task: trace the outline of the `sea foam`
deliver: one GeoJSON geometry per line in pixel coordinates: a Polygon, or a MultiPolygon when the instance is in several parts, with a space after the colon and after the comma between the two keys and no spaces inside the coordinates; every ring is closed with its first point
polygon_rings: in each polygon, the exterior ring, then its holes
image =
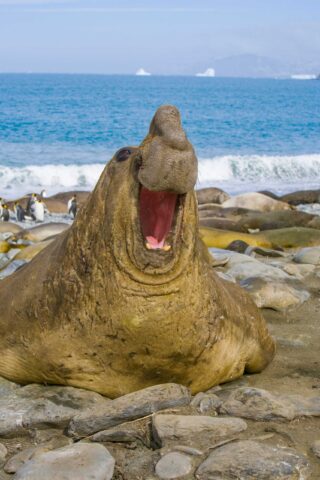
{"type": "MultiPolygon", "coordinates": [[[[225,189],[231,193],[236,193],[267,188],[279,193],[291,191],[296,189],[319,188],[320,168],[320,154],[312,154],[310,155],[284,156],[250,155],[230,155],[199,159],[198,187],[215,185],[225,189]]],[[[26,193],[46,189],[49,195],[62,191],[77,189],[82,190],[92,190],[103,170],[105,164],[100,163],[78,165],[74,164],[66,165],[61,164],[33,165],[18,167],[0,166],[0,195],[8,199],[17,197],[26,193]]]]}

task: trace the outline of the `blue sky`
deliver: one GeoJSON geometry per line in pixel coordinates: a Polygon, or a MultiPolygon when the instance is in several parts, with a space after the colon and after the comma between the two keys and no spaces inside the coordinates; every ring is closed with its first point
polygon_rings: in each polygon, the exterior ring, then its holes
{"type": "Polygon", "coordinates": [[[0,72],[56,72],[133,73],[140,67],[158,74],[191,74],[212,66],[221,58],[248,54],[269,57],[279,60],[283,65],[290,64],[303,71],[304,65],[311,69],[320,67],[320,0],[314,0],[110,0],[0,0],[0,72]]]}

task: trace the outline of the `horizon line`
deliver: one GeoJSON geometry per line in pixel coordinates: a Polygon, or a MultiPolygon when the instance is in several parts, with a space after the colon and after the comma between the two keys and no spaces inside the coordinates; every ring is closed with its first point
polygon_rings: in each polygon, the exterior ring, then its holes
{"type": "Polygon", "coordinates": [[[110,73],[94,72],[69,72],[59,71],[55,72],[37,71],[0,71],[0,75],[85,75],[108,76],[129,76],[142,78],[159,77],[185,77],[206,78],[210,78],[212,79],[217,78],[246,79],[291,79],[291,75],[280,75],[258,76],[253,76],[245,75],[241,76],[225,75],[216,75],[212,77],[208,76],[199,76],[195,73],[183,73],[181,74],[177,73],[173,74],[165,73],[153,73],[149,75],[138,75],[135,73],[120,73],[114,72],[110,73]]]}

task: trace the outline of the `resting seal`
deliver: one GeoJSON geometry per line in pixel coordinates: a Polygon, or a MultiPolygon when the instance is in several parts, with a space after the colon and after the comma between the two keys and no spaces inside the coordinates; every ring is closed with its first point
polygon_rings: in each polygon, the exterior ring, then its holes
{"type": "Polygon", "coordinates": [[[271,230],[266,230],[261,232],[245,233],[224,230],[200,226],[201,238],[207,247],[213,247],[227,249],[229,244],[234,241],[239,240],[247,243],[248,245],[253,246],[273,249],[281,247],[282,248],[296,248],[317,246],[320,245],[320,231],[316,229],[310,228],[298,227],[282,228],[271,230]]]}
{"type": "Polygon", "coordinates": [[[275,200],[268,196],[261,194],[262,193],[249,192],[232,197],[221,204],[225,208],[238,207],[265,212],[287,210],[294,208],[289,205],[289,204],[282,201],[275,200]]]}
{"type": "Polygon", "coordinates": [[[175,382],[189,386],[194,393],[241,376],[245,372],[260,372],[273,358],[275,348],[260,312],[248,295],[240,287],[223,281],[214,272],[210,264],[207,250],[199,239],[197,226],[198,216],[194,187],[197,176],[197,161],[194,151],[181,126],[179,112],[174,106],[163,106],[158,109],[152,121],[149,133],[140,146],[121,149],[107,165],[96,187],[70,229],[59,236],[27,265],[0,284],[0,375],[20,383],[41,382],[70,385],[94,390],[113,398],[154,384],[175,382]]]}

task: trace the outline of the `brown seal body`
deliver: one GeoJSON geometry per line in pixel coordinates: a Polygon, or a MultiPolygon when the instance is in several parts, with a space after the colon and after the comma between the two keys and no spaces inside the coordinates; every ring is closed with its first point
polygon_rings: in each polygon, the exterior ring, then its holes
{"type": "Polygon", "coordinates": [[[220,189],[215,187],[207,187],[209,188],[205,188],[197,190],[196,189],[196,193],[198,204],[211,204],[209,203],[217,204],[221,204],[225,201],[229,199],[231,197],[227,193],[220,189]]]}
{"type": "Polygon", "coordinates": [[[151,125],[149,134],[140,147],[121,149],[107,165],[94,191],[69,230],[63,233],[27,265],[0,284],[0,375],[21,383],[41,382],[70,385],[94,390],[113,398],[157,383],[175,382],[189,386],[194,393],[239,377],[245,371],[260,372],[274,356],[274,343],[268,332],[263,318],[251,299],[240,287],[224,282],[213,272],[206,249],[199,239],[197,204],[193,189],[197,175],[197,160],[181,126],[179,113],[175,107],[165,106],[158,110],[151,125]],[[150,165],[157,159],[157,176],[150,165]]]}
{"type": "Polygon", "coordinates": [[[281,197],[281,201],[286,202],[292,205],[306,204],[315,203],[320,203],[320,191],[319,189],[317,190],[310,190],[298,191],[294,192],[284,195],[281,197]]]}

